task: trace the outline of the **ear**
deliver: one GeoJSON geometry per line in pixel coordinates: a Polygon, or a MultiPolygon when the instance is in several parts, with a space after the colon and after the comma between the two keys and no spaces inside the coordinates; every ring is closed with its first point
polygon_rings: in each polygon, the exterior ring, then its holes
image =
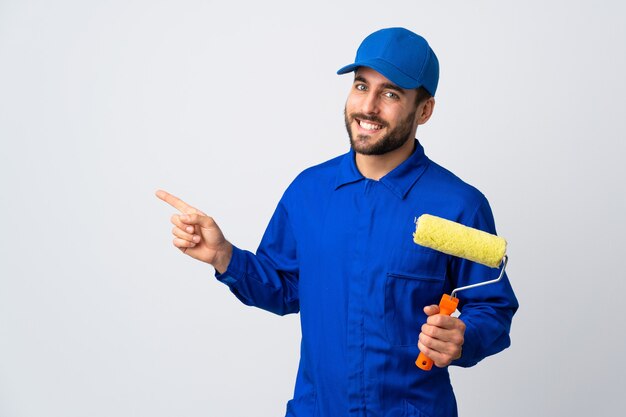
{"type": "Polygon", "coordinates": [[[434,110],[435,105],[435,101],[434,97],[430,97],[419,105],[416,114],[417,120],[417,124],[420,125],[425,124],[431,117],[434,110]]]}

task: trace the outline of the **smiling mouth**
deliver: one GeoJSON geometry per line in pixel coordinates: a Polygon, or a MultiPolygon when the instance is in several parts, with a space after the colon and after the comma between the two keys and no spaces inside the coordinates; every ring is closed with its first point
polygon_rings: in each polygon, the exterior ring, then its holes
{"type": "Polygon", "coordinates": [[[356,121],[361,128],[368,131],[377,131],[383,128],[384,126],[380,124],[372,122],[359,119],[356,119],[356,121]]]}

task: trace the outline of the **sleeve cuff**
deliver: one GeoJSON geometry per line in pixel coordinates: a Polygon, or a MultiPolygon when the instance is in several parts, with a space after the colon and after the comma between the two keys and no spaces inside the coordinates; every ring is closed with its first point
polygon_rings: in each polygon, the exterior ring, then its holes
{"type": "Polygon", "coordinates": [[[229,286],[233,285],[244,277],[246,269],[246,265],[247,261],[245,256],[244,251],[238,248],[233,245],[232,250],[232,256],[229,264],[226,271],[219,273],[216,269],[215,274],[215,278],[219,281],[229,286]]]}
{"type": "Polygon", "coordinates": [[[463,367],[470,367],[478,363],[478,360],[476,360],[476,348],[480,345],[479,334],[471,323],[466,322],[466,329],[464,337],[464,343],[462,347],[462,354],[460,358],[452,362],[451,365],[463,367]]]}

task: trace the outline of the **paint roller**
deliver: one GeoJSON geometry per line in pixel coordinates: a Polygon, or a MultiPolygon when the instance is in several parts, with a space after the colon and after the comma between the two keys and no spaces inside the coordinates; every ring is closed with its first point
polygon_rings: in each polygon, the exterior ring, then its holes
{"type": "MultiPolygon", "coordinates": [[[[441,314],[450,315],[455,312],[459,301],[455,296],[457,292],[497,282],[501,280],[504,275],[508,257],[505,253],[507,244],[504,239],[495,235],[429,214],[423,214],[417,220],[416,230],[413,236],[415,243],[447,254],[466,259],[494,268],[500,268],[499,278],[454,289],[450,295],[444,293],[439,304],[441,314]]],[[[433,361],[421,352],[415,362],[419,368],[427,371],[432,368],[433,361]]]]}

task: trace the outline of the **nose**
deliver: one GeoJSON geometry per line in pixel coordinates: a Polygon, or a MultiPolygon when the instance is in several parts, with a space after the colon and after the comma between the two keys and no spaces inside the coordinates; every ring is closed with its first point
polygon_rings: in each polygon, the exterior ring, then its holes
{"type": "Polygon", "coordinates": [[[379,99],[378,95],[370,91],[364,98],[362,104],[362,112],[366,114],[377,114],[379,110],[379,99]]]}

